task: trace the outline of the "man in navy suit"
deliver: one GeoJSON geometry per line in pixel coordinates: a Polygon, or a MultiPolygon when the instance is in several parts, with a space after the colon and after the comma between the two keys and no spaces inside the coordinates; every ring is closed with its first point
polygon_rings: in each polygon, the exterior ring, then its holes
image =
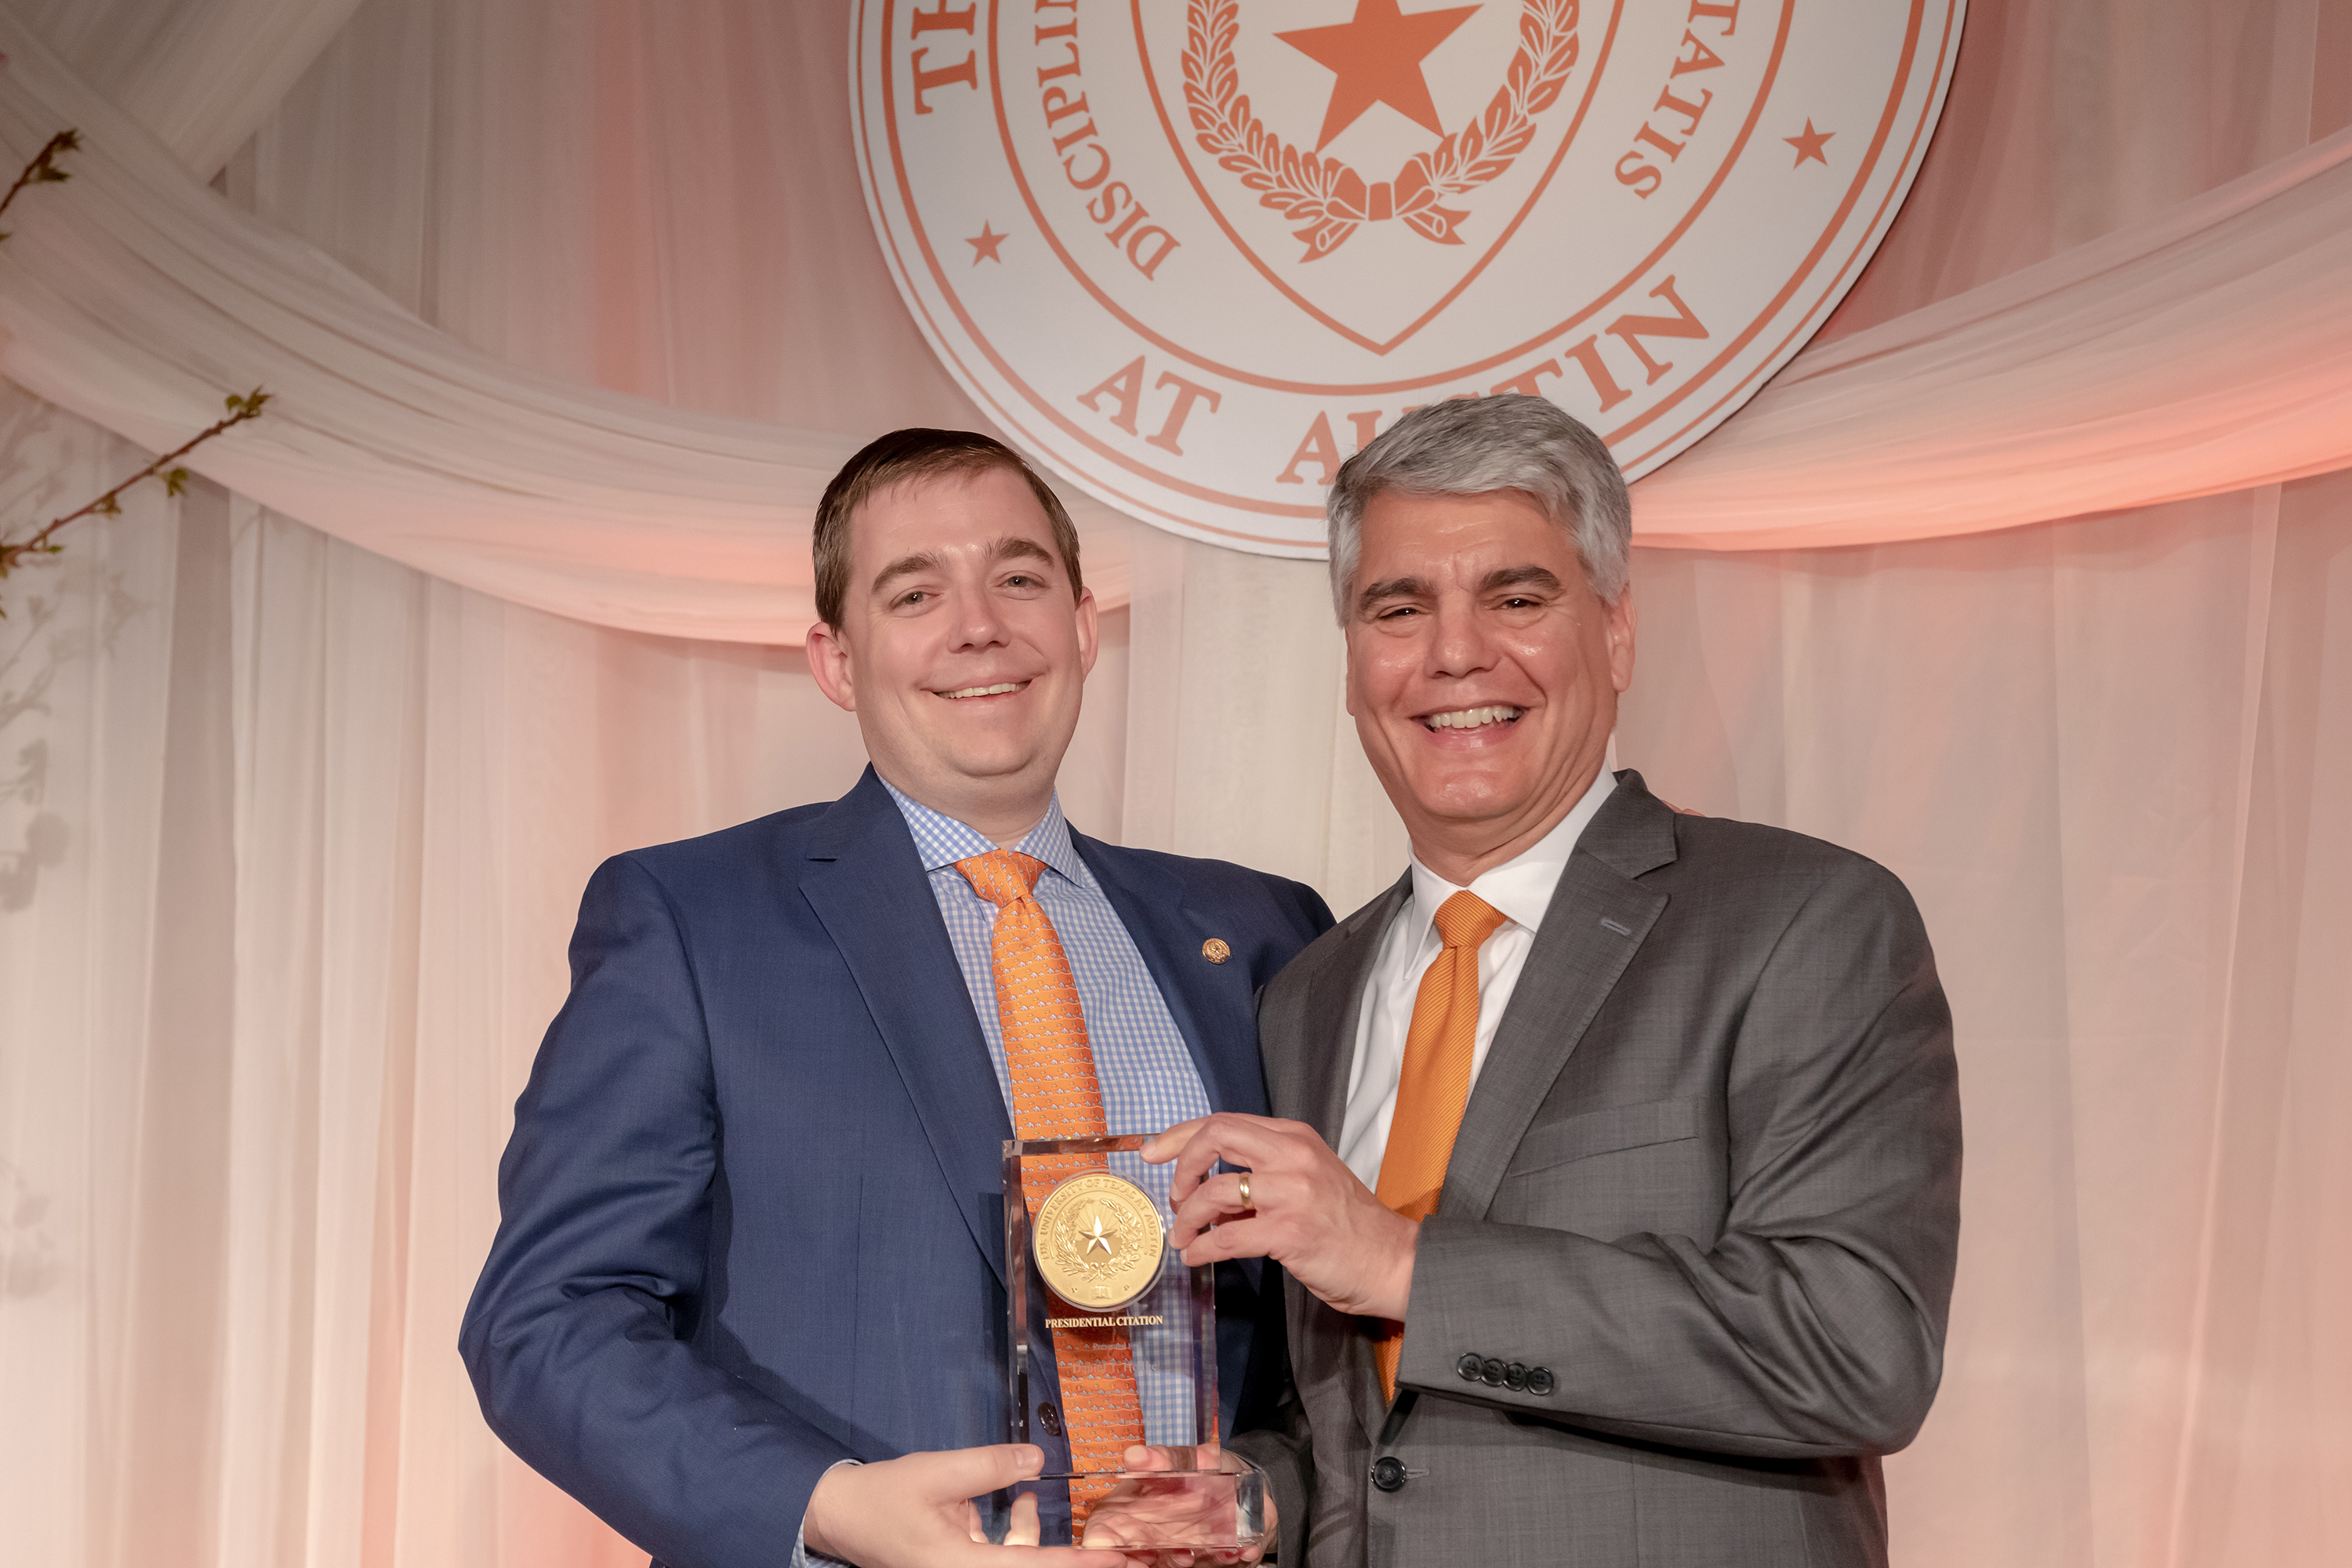
{"type": "MultiPolygon", "coordinates": [[[[1069,829],[1053,789],[1097,649],[1097,606],[1080,580],[1076,534],[1053,492],[1007,447],[971,433],[908,430],[881,438],[849,461],[820,505],[814,543],[821,622],[806,640],[811,673],[832,700],[856,713],[872,765],[847,796],[606,861],[589,883],[572,948],[572,990],[539,1054],[499,1173],[503,1222],[466,1317],[461,1345],[490,1426],[520,1455],[670,1568],[773,1568],[823,1555],[877,1568],[1025,1559],[1041,1550],[973,1542],[966,1500],[1067,1460],[1050,1371],[1029,1421],[1045,1448],[1007,1446],[1000,1143],[1013,1134],[1006,1049],[990,965],[996,908],[957,865],[1002,849],[1024,854],[1078,994],[1109,1131],[1152,1131],[1213,1110],[1267,1111],[1253,1022],[1255,992],[1331,921],[1313,890],[1235,866],[1111,847],[1069,829]]],[[[1225,1431],[1247,1389],[1278,1387],[1278,1340],[1251,1347],[1261,1279],[1237,1266],[1219,1278],[1225,1431]]],[[[1120,1563],[1111,1552],[1044,1550],[1072,1567],[1120,1563]]],[[[1047,1540],[1068,1518],[1047,1491],[1047,1540]]],[[[1139,1365],[1140,1401],[1165,1396],[1139,1365]]]]}

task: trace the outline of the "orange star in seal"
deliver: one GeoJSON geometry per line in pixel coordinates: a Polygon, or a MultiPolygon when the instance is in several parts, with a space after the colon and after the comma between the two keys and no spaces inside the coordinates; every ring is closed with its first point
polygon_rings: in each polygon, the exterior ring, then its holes
{"type": "Polygon", "coordinates": [[[1800,166],[1808,160],[1828,165],[1823,149],[1826,142],[1836,133],[1832,132],[1817,132],[1809,117],[1802,135],[1781,139],[1787,143],[1797,149],[1797,156],[1793,166],[1800,166]]]}
{"type": "Polygon", "coordinates": [[[1400,12],[1398,0],[1360,0],[1349,23],[1278,33],[1276,37],[1334,72],[1338,76],[1316,147],[1318,153],[1376,103],[1383,102],[1435,135],[1444,133],[1422,67],[1422,61],[1479,8],[1476,5],[1407,15],[1400,12]]]}
{"type": "Polygon", "coordinates": [[[973,265],[977,266],[983,259],[1002,263],[999,248],[1009,235],[993,233],[989,223],[984,221],[982,235],[977,237],[967,237],[966,243],[973,247],[975,251],[973,265]]]}

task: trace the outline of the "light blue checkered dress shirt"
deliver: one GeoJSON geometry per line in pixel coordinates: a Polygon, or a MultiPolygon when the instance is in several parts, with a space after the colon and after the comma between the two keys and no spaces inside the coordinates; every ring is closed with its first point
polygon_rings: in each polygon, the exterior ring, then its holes
{"type": "MultiPolygon", "coordinates": [[[[1056,795],[1043,819],[1013,848],[1045,863],[1034,891],[1064,949],[1078,993],[1110,1133],[1149,1133],[1210,1112],[1207,1095],[1187,1046],[1129,933],[1075,847],[1056,795]]],[[[977,1013],[1010,1118],[1013,1114],[1010,1077],[997,1006],[991,952],[997,906],[979,895],[953,863],[997,848],[986,836],[890,788],[913,837],[977,1013]]],[[[1148,1431],[1157,1441],[1192,1442],[1191,1362],[1180,1336],[1146,1334],[1135,1338],[1135,1370],[1148,1431]]],[[[1134,1155],[1110,1155],[1116,1173],[1143,1186],[1164,1206],[1172,1177],[1172,1164],[1145,1165],[1134,1155]]]]}

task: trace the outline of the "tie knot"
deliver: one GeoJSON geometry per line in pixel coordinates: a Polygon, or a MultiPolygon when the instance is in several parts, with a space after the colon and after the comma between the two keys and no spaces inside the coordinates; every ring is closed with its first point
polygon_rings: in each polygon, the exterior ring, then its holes
{"type": "Polygon", "coordinates": [[[1509,918],[1473,894],[1464,890],[1449,897],[1435,913],[1433,922],[1445,948],[1477,948],[1509,918]]]}
{"type": "Polygon", "coordinates": [[[1041,859],[1015,851],[999,849],[955,862],[955,866],[980,896],[1003,908],[1032,893],[1045,864],[1041,859]]]}

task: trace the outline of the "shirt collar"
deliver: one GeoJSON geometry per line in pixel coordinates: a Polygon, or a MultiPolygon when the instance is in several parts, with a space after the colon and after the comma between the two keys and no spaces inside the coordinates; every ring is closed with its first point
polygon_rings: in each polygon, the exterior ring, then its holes
{"type": "MultiPolygon", "coordinates": [[[[884,779],[883,784],[906,820],[926,873],[954,866],[957,861],[989,853],[998,846],[971,826],[915,801],[884,779]]],[[[1064,878],[1081,886],[1092,886],[1092,878],[1076,852],[1056,791],[1050,798],[1045,816],[1012,848],[1038,859],[1064,878]]]]}
{"type": "Polygon", "coordinates": [[[1402,914],[1412,952],[1428,940],[1437,909],[1455,892],[1468,889],[1513,922],[1533,932],[1539,925],[1578,839],[1616,785],[1612,773],[1605,766],[1570,811],[1545,837],[1515,858],[1481,873],[1465,889],[1444,879],[1413,857],[1411,865],[1414,896],[1402,914]]]}

